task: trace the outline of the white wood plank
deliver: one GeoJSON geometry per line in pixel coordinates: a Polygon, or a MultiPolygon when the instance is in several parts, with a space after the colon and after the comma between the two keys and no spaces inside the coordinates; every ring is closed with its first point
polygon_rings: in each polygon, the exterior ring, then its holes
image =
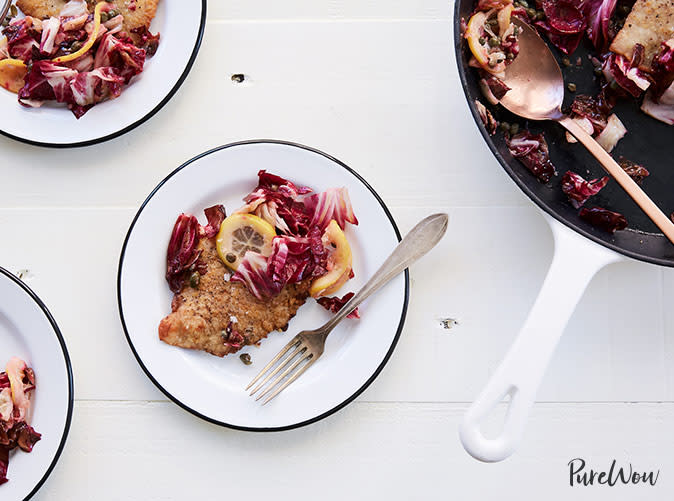
{"type": "Polygon", "coordinates": [[[673,404],[536,404],[528,430],[519,453],[500,464],[484,465],[470,458],[462,449],[455,431],[466,408],[460,404],[379,404],[355,403],[323,421],[305,428],[282,433],[260,434],[233,431],[208,425],[169,403],[77,403],[72,433],[61,462],[36,499],[163,501],[241,499],[430,499],[544,499],[554,501],[610,499],[615,500],[669,500],[674,492],[670,473],[674,467],[674,434],[670,433],[674,412],[673,404]],[[569,487],[567,462],[579,456],[588,462],[587,468],[607,470],[613,459],[639,470],[662,470],[656,486],[615,486],[569,487]]]}
{"type": "MultiPolygon", "coordinates": [[[[398,347],[388,367],[362,398],[368,401],[470,401],[477,395],[513,340],[535,298],[551,258],[552,244],[549,231],[535,208],[446,208],[451,218],[448,234],[439,247],[411,269],[412,288],[409,316],[398,347]],[[450,330],[440,329],[439,318],[454,317],[461,323],[450,330]]],[[[90,399],[159,399],[163,398],[140,371],[128,347],[118,319],[115,290],[116,271],[121,243],[135,211],[131,209],[27,209],[19,210],[0,210],[0,226],[20,244],[0,247],[0,264],[14,271],[29,268],[32,276],[28,282],[47,303],[61,326],[70,348],[75,368],[78,398],[90,399]]],[[[607,268],[592,282],[562,341],[538,398],[544,401],[672,401],[671,385],[666,385],[669,364],[665,364],[664,337],[659,268],[633,262],[607,268]],[[624,311],[638,314],[617,314],[624,311]]],[[[392,208],[403,232],[409,230],[418,220],[439,208],[392,208]]]]}
{"type": "Polygon", "coordinates": [[[453,7],[452,2],[444,0],[425,0],[421,2],[411,2],[403,0],[330,0],[319,2],[308,0],[290,0],[282,3],[271,0],[250,0],[246,1],[227,1],[209,2],[208,11],[209,20],[284,21],[290,20],[323,21],[331,21],[347,19],[368,19],[379,20],[402,19],[447,19],[453,7]]]}
{"type": "Polygon", "coordinates": [[[278,138],[304,143],[331,153],[356,169],[393,205],[509,206],[529,204],[507,177],[488,150],[472,121],[456,74],[451,41],[451,24],[447,21],[416,22],[248,23],[209,24],[199,58],[183,88],[159,114],[132,133],[98,146],[72,150],[39,149],[0,137],[1,207],[75,206],[137,206],[166,174],[191,157],[220,144],[250,138],[278,138]],[[250,78],[242,84],[232,83],[231,74],[242,73],[250,78]]]}

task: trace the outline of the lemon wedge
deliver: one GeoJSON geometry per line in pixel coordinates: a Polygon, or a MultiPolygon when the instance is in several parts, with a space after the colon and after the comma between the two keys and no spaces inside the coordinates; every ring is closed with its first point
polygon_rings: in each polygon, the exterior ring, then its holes
{"type": "Polygon", "coordinates": [[[276,234],[274,227],[260,217],[250,214],[235,213],[226,218],[222,223],[216,239],[216,247],[220,258],[226,266],[233,270],[237,269],[246,252],[250,251],[258,253],[266,257],[270,255],[272,250],[272,241],[276,234]]]}
{"type": "Polygon", "coordinates": [[[352,251],[344,233],[339,225],[335,220],[331,220],[324,233],[323,238],[324,245],[330,250],[330,254],[328,258],[328,273],[318,278],[312,282],[310,290],[310,296],[315,297],[326,296],[335,293],[350,277],[352,266],[352,251]]]}
{"type": "Polygon", "coordinates": [[[4,59],[0,61],[0,86],[14,93],[18,93],[20,89],[24,87],[24,78],[27,72],[27,67],[21,60],[15,59],[4,59]]]}

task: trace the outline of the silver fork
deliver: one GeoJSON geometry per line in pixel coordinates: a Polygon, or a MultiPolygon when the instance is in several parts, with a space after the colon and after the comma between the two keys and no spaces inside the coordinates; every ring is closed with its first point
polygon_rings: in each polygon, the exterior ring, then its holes
{"type": "MultiPolygon", "coordinates": [[[[0,25],[5,18],[11,6],[11,0],[0,0],[0,25]]],[[[0,28],[1,30],[1,25],[0,28]]]]}
{"type": "Polygon", "coordinates": [[[265,387],[255,400],[259,400],[272,391],[263,404],[267,403],[293,382],[319,359],[323,353],[326,339],[335,326],[357,307],[367,298],[433,248],[443,236],[449,223],[447,214],[438,213],[427,217],[420,222],[407,234],[368,282],[344,306],[339,312],[321,327],[314,330],[302,331],[291,340],[261,371],[246,388],[248,390],[267,373],[268,373],[251,392],[251,396],[265,387]],[[277,378],[271,379],[278,374],[277,378]]]}

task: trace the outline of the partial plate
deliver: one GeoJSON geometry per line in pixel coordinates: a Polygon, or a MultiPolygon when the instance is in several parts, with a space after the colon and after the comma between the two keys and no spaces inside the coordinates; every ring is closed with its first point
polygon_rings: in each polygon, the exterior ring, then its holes
{"type": "Polygon", "coordinates": [[[31,425],[43,436],[30,454],[17,450],[10,452],[8,482],[0,486],[0,499],[14,500],[29,499],[43,484],[56,464],[65,444],[71,421],[73,406],[73,381],[71,364],[64,340],[58,327],[45,305],[25,284],[5,269],[0,268],[0,366],[4,371],[4,366],[11,356],[18,356],[34,369],[37,385],[32,402],[32,414],[31,425]]]}
{"type": "Polygon", "coordinates": [[[249,353],[254,364],[247,366],[240,361],[238,354],[220,358],[204,353],[169,346],[159,340],[157,331],[160,320],[169,313],[172,296],[165,280],[166,248],[176,217],[182,212],[196,214],[204,223],[203,208],[222,202],[229,212],[243,205],[242,198],[256,186],[258,170],[264,169],[320,192],[331,187],[347,187],[360,225],[347,227],[347,236],[353,248],[355,277],[339,293],[359,289],[384,261],[400,239],[400,234],[389,211],[379,196],[356,172],[329,155],[305,146],[279,141],[257,140],[226,145],[207,152],[185,163],[160,183],[144,202],[132,223],[121,252],[118,277],[118,297],[120,316],[129,343],[140,365],[156,386],[181,407],[210,422],[238,429],[265,431],[288,429],[311,423],[329,415],[353,400],[375,379],[393,352],[404,322],[408,301],[409,281],[407,271],[394,279],[361,307],[362,319],[343,321],[329,337],[323,357],[281,395],[263,407],[244,391],[245,386],[270,359],[300,330],[321,326],[331,315],[310,298],[291,322],[286,333],[274,332],[257,347],[247,347],[240,353],[249,353]]]}
{"type": "Polygon", "coordinates": [[[47,104],[37,109],[25,108],[18,103],[16,95],[0,88],[0,134],[34,145],[60,148],[92,145],[117,137],[135,128],[150,118],[162,108],[177,91],[187,76],[196,58],[202,39],[206,18],[206,0],[160,0],[156,16],[151,25],[151,32],[162,34],[156,55],[147,59],[143,73],[135,77],[118,98],[96,105],[78,120],[65,106],[47,104]]]}

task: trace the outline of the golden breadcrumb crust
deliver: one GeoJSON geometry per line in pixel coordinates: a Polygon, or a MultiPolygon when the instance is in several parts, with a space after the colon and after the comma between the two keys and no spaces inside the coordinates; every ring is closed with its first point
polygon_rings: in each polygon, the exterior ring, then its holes
{"type": "Polygon", "coordinates": [[[166,343],[184,348],[202,350],[220,357],[239,350],[226,343],[226,330],[231,320],[237,320],[231,326],[243,336],[245,345],[256,344],[270,332],[276,330],[285,331],[290,320],[309,295],[310,281],[287,285],[276,297],[263,301],[256,299],[243,284],[226,281],[224,277],[228,272],[218,256],[213,239],[203,239],[199,244],[199,248],[203,249],[202,258],[208,265],[208,271],[200,277],[198,288],[193,288],[187,283],[181,292],[175,295],[172,304],[172,312],[160,322],[158,331],[160,339],[166,343]]]}

